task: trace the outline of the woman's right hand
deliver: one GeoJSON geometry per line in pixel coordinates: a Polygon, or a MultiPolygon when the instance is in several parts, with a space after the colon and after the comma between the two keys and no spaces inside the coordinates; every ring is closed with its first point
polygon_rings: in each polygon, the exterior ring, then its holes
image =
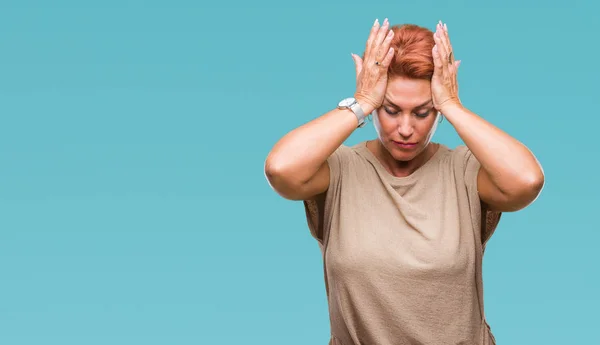
{"type": "Polygon", "coordinates": [[[365,114],[369,114],[382,105],[387,85],[388,77],[388,68],[394,56],[394,50],[390,45],[394,34],[392,30],[389,30],[389,22],[386,17],[381,27],[377,19],[372,28],[366,44],[366,48],[363,61],[357,54],[352,54],[356,70],[356,90],[355,97],[362,107],[365,114]]]}

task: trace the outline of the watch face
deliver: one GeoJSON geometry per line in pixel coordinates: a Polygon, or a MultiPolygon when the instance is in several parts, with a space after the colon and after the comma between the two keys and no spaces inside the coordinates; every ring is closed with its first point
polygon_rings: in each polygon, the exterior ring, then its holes
{"type": "Polygon", "coordinates": [[[339,106],[346,107],[350,106],[353,102],[354,104],[354,98],[347,98],[343,100],[339,103],[339,106]]]}

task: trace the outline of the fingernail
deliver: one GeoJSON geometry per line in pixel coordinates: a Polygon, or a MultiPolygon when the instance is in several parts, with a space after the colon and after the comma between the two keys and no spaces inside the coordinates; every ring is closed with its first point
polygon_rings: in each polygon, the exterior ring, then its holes
{"type": "Polygon", "coordinates": [[[384,21],[384,25],[387,24],[388,24],[388,18],[385,18],[384,21]]]}
{"type": "Polygon", "coordinates": [[[447,25],[448,24],[444,23],[444,27],[445,31],[449,31],[447,29],[447,25]]]}
{"type": "Polygon", "coordinates": [[[378,19],[376,19],[373,25],[376,26],[378,23],[378,19]]]}

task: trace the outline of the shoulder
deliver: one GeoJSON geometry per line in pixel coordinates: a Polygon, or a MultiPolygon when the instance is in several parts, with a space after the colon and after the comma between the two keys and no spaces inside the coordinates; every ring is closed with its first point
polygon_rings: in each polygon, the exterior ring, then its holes
{"type": "Polygon", "coordinates": [[[353,145],[345,144],[340,145],[337,149],[336,149],[332,155],[336,157],[341,159],[345,159],[354,158],[359,155],[360,151],[364,148],[366,148],[365,146],[365,142],[361,142],[353,145]]]}
{"type": "Polygon", "coordinates": [[[472,216],[480,231],[479,235],[484,248],[487,242],[495,231],[501,218],[502,212],[495,211],[491,210],[481,201],[478,190],[478,179],[479,171],[481,167],[480,163],[468,147],[464,145],[460,145],[451,151],[452,161],[456,179],[460,181],[465,187],[467,199],[468,199],[472,216]]]}
{"type": "Polygon", "coordinates": [[[330,170],[334,173],[340,172],[339,170],[357,163],[364,160],[364,154],[363,150],[366,150],[365,143],[367,142],[360,142],[360,143],[352,145],[343,144],[339,146],[327,160],[330,166],[330,170]]]}
{"type": "Polygon", "coordinates": [[[451,166],[455,173],[463,177],[467,180],[475,178],[480,167],[480,164],[469,148],[465,145],[459,145],[451,149],[444,146],[445,152],[446,162],[451,166]]]}
{"type": "Polygon", "coordinates": [[[471,151],[470,150],[466,145],[462,144],[463,145],[458,145],[452,149],[448,149],[449,153],[453,159],[453,163],[458,164],[464,164],[475,158],[471,151]]]}
{"type": "Polygon", "coordinates": [[[458,145],[453,148],[440,144],[439,152],[437,153],[438,159],[437,167],[443,172],[442,175],[446,177],[442,179],[456,186],[456,188],[462,189],[466,187],[471,197],[476,196],[477,190],[477,178],[480,167],[480,165],[477,159],[466,145],[458,145]]]}

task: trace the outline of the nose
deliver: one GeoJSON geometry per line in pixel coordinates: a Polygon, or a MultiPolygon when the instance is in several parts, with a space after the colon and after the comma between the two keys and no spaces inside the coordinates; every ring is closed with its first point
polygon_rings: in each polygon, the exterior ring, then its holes
{"type": "Polygon", "coordinates": [[[414,131],[414,127],[412,121],[411,116],[400,116],[398,117],[398,121],[397,128],[398,132],[403,139],[407,139],[412,135],[414,131]]]}

